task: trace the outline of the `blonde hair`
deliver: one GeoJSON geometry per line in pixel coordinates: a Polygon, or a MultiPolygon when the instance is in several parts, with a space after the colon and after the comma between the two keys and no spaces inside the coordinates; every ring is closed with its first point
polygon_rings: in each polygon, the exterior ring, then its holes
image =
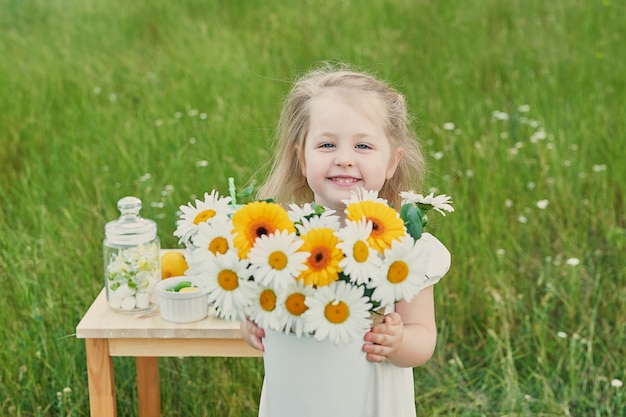
{"type": "Polygon", "coordinates": [[[409,129],[409,122],[404,96],[384,82],[365,72],[352,71],[344,64],[339,67],[327,64],[319,68],[312,70],[296,80],[285,100],[277,126],[276,137],[277,144],[274,160],[266,182],[258,189],[258,199],[271,199],[284,204],[294,202],[300,204],[312,201],[314,196],[301,169],[298,152],[302,152],[309,127],[310,104],[313,99],[329,89],[341,89],[357,93],[373,94],[379,101],[383,110],[384,130],[393,150],[402,148],[403,154],[393,178],[386,180],[378,196],[398,205],[400,191],[413,189],[420,192],[425,171],[425,160],[416,137],[409,129]]]}

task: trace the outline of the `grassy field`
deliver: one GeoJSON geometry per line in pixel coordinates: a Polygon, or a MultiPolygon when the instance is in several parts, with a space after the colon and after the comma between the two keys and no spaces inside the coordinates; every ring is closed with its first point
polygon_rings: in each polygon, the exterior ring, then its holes
{"type": "MultiPolygon", "coordinates": [[[[453,268],[436,289],[439,343],[433,360],[415,371],[418,415],[429,416],[626,416],[626,280],[626,51],[625,3],[613,0],[315,1],[286,3],[281,1],[121,0],[0,0],[0,327],[0,416],[85,416],[89,415],[84,343],[74,337],[75,326],[103,285],[101,251],[105,223],[117,217],[116,201],[124,195],[136,195],[144,202],[143,216],[157,220],[162,247],[176,247],[174,232],[178,206],[216,187],[226,193],[229,175],[241,185],[253,177],[270,154],[272,136],[282,99],[295,75],[324,60],[346,61],[377,74],[405,93],[430,162],[428,188],[452,195],[457,212],[430,227],[453,253],[453,268]]],[[[164,416],[255,416],[263,370],[259,359],[163,358],[160,363],[164,416]]],[[[118,415],[137,415],[133,360],[115,357],[118,415]]]]}

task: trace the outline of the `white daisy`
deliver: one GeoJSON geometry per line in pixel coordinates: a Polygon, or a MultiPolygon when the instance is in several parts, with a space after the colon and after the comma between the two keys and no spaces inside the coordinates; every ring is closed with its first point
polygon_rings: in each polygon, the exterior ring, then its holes
{"type": "Polygon", "coordinates": [[[250,305],[247,311],[249,318],[253,321],[260,327],[264,329],[270,329],[281,332],[285,325],[287,318],[287,314],[283,306],[278,303],[278,295],[274,289],[257,284],[254,288],[250,305]]]}
{"type": "Polygon", "coordinates": [[[430,206],[441,214],[445,216],[446,212],[454,212],[454,209],[451,205],[451,197],[444,194],[436,196],[435,197],[433,192],[426,196],[421,194],[417,194],[411,191],[401,192],[400,196],[402,199],[402,205],[411,203],[423,206],[430,206]]]}
{"type": "Polygon", "coordinates": [[[279,330],[288,333],[293,333],[300,338],[304,333],[304,320],[303,315],[308,308],[306,304],[306,299],[314,294],[314,290],[313,286],[306,286],[300,281],[293,280],[284,290],[279,292],[277,304],[284,309],[286,317],[283,328],[279,330]]]}
{"type": "Polygon", "coordinates": [[[300,234],[304,234],[308,229],[315,227],[329,227],[335,230],[339,229],[340,223],[339,218],[334,210],[323,207],[321,212],[315,208],[312,204],[308,203],[301,206],[292,203],[289,207],[290,209],[288,212],[289,217],[297,227],[300,234]]]}
{"type": "Polygon", "coordinates": [[[235,250],[217,256],[213,255],[207,257],[207,261],[203,265],[203,271],[202,276],[208,277],[209,303],[213,303],[220,317],[229,320],[234,320],[243,319],[246,306],[249,305],[251,299],[254,295],[254,283],[248,280],[249,275],[247,271],[248,262],[239,259],[235,250]]]}
{"type": "Polygon", "coordinates": [[[352,286],[344,281],[336,281],[326,286],[318,287],[313,296],[306,299],[306,305],[310,308],[304,313],[305,325],[304,329],[305,333],[314,332],[315,340],[322,341],[327,339],[335,344],[348,343],[355,338],[362,338],[371,326],[369,309],[373,306],[364,295],[362,286],[352,286]]]}
{"type": "Polygon", "coordinates": [[[362,187],[351,193],[351,198],[341,201],[347,206],[353,203],[357,203],[363,201],[368,201],[381,202],[387,205],[387,200],[378,197],[378,191],[372,190],[366,190],[362,187]]]}
{"type": "Polygon", "coordinates": [[[305,263],[310,254],[307,252],[299,252],[298,249],[302,246],[303,242],[301,239],[297,239],[295,234],[286,231],[278,231],[270,235],[263,235],[255,240],[254,245],[248,254],[248,259],[251,266],[251,273],[256,281],[262,285],[271,286],[279,290],[285,288],[289,282],[293,281],[306,267],[305,263]]]}
{"type": "Polygon", "coordinates": [[[394,241],[389,249],[384,251],[383,270],[382,278],[377,282],[373,282],[368,286],[374,289],[371,298],[384,306],[389,305],[401,300],[409,301],[424,288],[431,284],[427,275],[430,245],[422,239],[415,241],[410,236],[405,236],[399,241],[394,241]]]}
{"type": "Polygon", "coordinates": [[[304,219],[316,213],[316,211],[311,203],[306,203],[300,206],[300,205],[294,203],[289,205],[288,215],[290,219],[293,223],[299,222],[304,219]]]}
{"type": "Polygon", "coordinates": [[[376,278],[380,272],[380,268],[382,261],[378,254],[379,252],[371,247],[368,243],[368,239],[372,231],[372,221],[358,220],[360,221],[346,221],[345,225],[337,234],[340,240],[338,246],[346,257],[339,262],[339,267],[342,268],[344,274],[348,276],[350,281],[357,284],[364,284],[370,281],[371,278],[376,278]]]}
{"type": "Polygon", "coordinates": [[[304,235],[312,229],[327,228],[337,231],[340,227],[340,223],[339,216],[317,216],[309,218],[310,219],[303,218],[300,223],[294,223],[299,235],[304,235]]]}
{"type": "Polygon", "coordinates": [[[233,239],[233,230],[232,223],[227,221],[217,221],[209,223],[200,223],[197,229],[197,233],[191,238],[193,243],[190,250],[191,254],[189,262],[190,266],[200,261],[210,253],[213,255],[223,254],[234,248],[233,239]]]}
{"type": "Polygon", "coordinates": [[[179,208],[181,212],[180,218],[177,222],[177,228],[173,235],[179,237],[179,243],[188,243],[190,238],[196,233],[199,224],[209,221],[216,217],[227,218],[234,210],[231,204],[231,197],[221,197],[217,191],[213,190],[210,194],[205,192],[203,200],[195,199],[195,207],[191,202],[186,205],[181,205],[179,208]]]}

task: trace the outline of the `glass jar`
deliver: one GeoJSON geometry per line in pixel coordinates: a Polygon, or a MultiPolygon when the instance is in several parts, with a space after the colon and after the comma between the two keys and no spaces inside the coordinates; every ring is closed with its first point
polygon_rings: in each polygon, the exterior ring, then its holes
{"type": "Polygon", "coordinates": [[[142,218],[139,214],[142,205],[141,200],[135,197],[129,196],[119,200],[117,206],[121,214],[119,218],[106,224],[103,246],[105,287],[109,307],[115,310],[125,312],[143,312],[155,309],[158,301],[155,291],[156,284],[161,280],[160,249],[156,223],[152,220],[142,218]]]}

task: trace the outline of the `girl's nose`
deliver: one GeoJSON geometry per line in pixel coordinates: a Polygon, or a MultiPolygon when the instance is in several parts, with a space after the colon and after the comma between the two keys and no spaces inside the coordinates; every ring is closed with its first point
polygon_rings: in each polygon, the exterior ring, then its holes
{"type": "Polygon", "coordinates": [[[338,151],[336,154],[335,159],[335,163],[337,166],[346,167],[350,167],[354,164],[354,160],[352,155],[351,152],[347,151],[338,151]]]}

